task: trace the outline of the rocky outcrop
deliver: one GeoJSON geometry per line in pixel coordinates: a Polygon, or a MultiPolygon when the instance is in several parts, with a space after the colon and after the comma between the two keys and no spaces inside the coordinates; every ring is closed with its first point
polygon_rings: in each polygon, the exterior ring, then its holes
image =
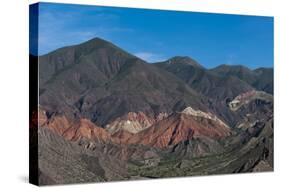
{"type": "Polygon", "coordinates": [[[111,138],[109,133],[105,130],[104,129],[97,126],[90,121],[86,119],[81,119],[79,123],[80,124],[75,125],[66,131],[63,135],[67,139],[75,141],[80,140],[84,138],[91,140],[93,140],[97,142],[101,142],[106,143],[104,142],[109,142],[111,138]]]}
{"type": "Polygon", "coordinates": [[[61,115],[56,115],[58,116],[54,116],[48,120],[49,121],[44,124],[43,123],[43,127],[47,127],[48,128],[55,133],[60,134],[58,135],[62,135],[69,129],[73,126],[74,126],[74,123],[70,122],[66,117],[67,116],[61,115]]]}
{"type": "Polygon", "coordinates": [[[116,132],[112,134],[111,133],[112,141],[115,143],[119,144],[128,143],[128,140],[132,137],[133,137],[134,134],[129,132],[125,130],[120,130],[116,132]]]}
{"type": "Polygon", "coordinates": [[[160,113],[154,118],[148,117],[145,113],[141,112],[129,112],[129,113],[121,117],[106,125],[106,130],[112,134],[116,134],[115,133],[123,130],[126,132],[132,133],[134,134],[139,132],[149,127],[153,124],[167,117],[169,115],[166,113],[160,113]]]}
{"type": "Polygon", "coordinates": [[[78,141],[82,139],[86,139],[91,140],[98,142],[105,142],[103,143],[110,141],[111,138],[109,133],[105,130],[104,129],[97,126],[93,123],[90,121],[86,119],[81,119],[77,122],[70,121],[66,116],[62,115],[58,115],[50,118],[46,123],[41,126],[46,127],[49,129],[53,132],[64,137],[65,139],[73,141],[78,141]]]}
{"type": "Polygon", "coordinates": [[[241,94],[236,97],[228,104],[229,108],[233,111],[237,111],[238,109],[244,105],[246,105],[250,103],[251,101],[255,100],[259,100],[267,102],[273,102],[273,96],[267,93],[262,91],[257,91],[254,90],[244,93],[241,94]]]}
{"type": "Polygon", "coordinates": [[[154,147],[165,148],[168,146],[177,144],[180,142],[193,139],[194,138],[207,137],[216,139],[223,138],[231,134],[230,128],[218,121],[200,116],[193,116],[189,114],[181,113],[177,113],[171,115],[167,118],[159,122],[145,130],[137,134],[128,141],[129,144],[139,144],[146,145],[154,147]]]}
{"type": "Polygon", "coordinates": [[[215,115],[209,112],[207,113],[200,110],[195,110],[191,107],[188,107],[186,108],[181,112],[183,113],[191,116],[198,117],[199,117],[212,120],[228,128],[230,127],[215,115]]]}
{"type": "Polygon", "coordinates": [[[148,127],[149,127],[156,121],[152,118],[150,118],[147,116],[142,112],[129,112],[129,113],[121,117],[116,119],[112,122],[106,125],[106,130],[112,134],[113,134],[121,130],[123,130],[132,133],[136,133],[141,131],[148,127]]]}

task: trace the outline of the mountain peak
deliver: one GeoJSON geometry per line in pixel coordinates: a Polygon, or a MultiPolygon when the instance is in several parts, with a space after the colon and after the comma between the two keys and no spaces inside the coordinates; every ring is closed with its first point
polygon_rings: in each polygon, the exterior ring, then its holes
{"type": "Polygon", "coordinates": [[[235,71],[240,70],[251,71],[248,67],[241,65],[233,65],[227,64],[223,64],[218,66],[212,69],[216,70],[214,69],[219,70],[233,70],[231,71],[237,70],[235,71]]]}
{"type": "Polygon", "coordinates": [[[196,67],[203,68],[203,66],[201,65],[195,60],[188,56],[175,56],[173,57],[168,60],[168,64],[175,64],[179,63],[186,64],[196,67]]]}
{"type": "Polygon", "coordinates": [[[93,46],[100,47],[106,47],[104,46],[110,47],[119,48],[110,42],[98,37],[95,37],[91,39],[78,45],[78,46],[82,47],[80,46],[89,47],[95,47],[93,46]]]}
{"type": "Polygon", "coordinates": [[[110,43],[110,42],[103,39],[99,37],[95,37],[85,42],[103,42],[110,43]]]}

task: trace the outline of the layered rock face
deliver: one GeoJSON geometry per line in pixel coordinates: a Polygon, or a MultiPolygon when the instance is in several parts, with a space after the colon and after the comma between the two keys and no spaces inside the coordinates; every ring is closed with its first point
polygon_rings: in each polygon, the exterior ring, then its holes
{"type": "Polygon", "coordinates": [[[139,113],[132,112],[130,112],[124,116],[120,118],[118,118],[106,126],[106,128],[109,132],[113,134],[117,132],[122,130],[127,131],[131,133],[136,133],[141,131],[149,127],[154,123],[155,123],[155,119],[147,117],[143,112],[137,112],[139,113]]]}
{"type": "MultiPolygon", "coordinates": [[[[74,141],[78,141],[82,139],[86,139],[94,141],[100,143],[105,143],[110,141],[110,134],[105,130],[104,129],[97,126],[93,123],[90,121],[86,119],[80,119],[79,121],[75,121],[75,122],[69,120],[66,116],[62,115],[53,115],[49,120],[45,121],[45,123],[38,125],[49,129],[53,132],[64,137],[67,140],[74,141]]],[[[39,115],[39,123],[41,119],[46,119],[44,118],[45,116],[41,109],[41,113],[39,115]]]]}
{"type": "Polygon", "coordinates": [[[149,127],[159,121],[167,117],[169,115],[166,113],[160,113],[154,118],[149,117],[145,114],[142,112],[129,112],[129,113],[115,120],[107,125],[106,126],[106,130],[112,134],[123,130],[134,134],[139,132],[149,127]]]}
{"type": "MultiPolygon", "coordinates": [[[[180,143],[180,142],[190,140],[194,138],[206,137],[214,139],[219,139],[230,135],[231,131],[229,127],[213,114],[195,110],[190,107],[186,107],[182,112],[173,114],[165,118],[166,115],[161,114],[161,118],[150,119],[143,113],[129,113],[121,118],[108,125],[105,129],[98,126],[86,119],[81,119],[77,122],[72,122],[62,115],[56,115],[54,116],[43,124],[41,126],[46,127],[56,133],[71,141],[78,141],[82,139],[86,139],[97,142],[106,143],[110,142],[112,143],[130,145],[144,145],[159,148],[163,148],[180,143]]],[[[44,112],[40,111],[40,119],[45,119],[44,112]]]]}
{"type": "Polygon", "coordinates": [[[229,136],[231,133],[231,129],[224,124],[222,124],[220,120],[216,120],[208,118],[201,116],[196,116],[184,113],[177,113],[169,116],[169,117],[158,122],[154,125],[143,131],[137,134],[128,141],[128,143],[133,144],[141,144],[156,147],[163,148],[180,143],[180,142],[190,140],[195,138],[206,137],[216,139],[223,138],[229,136]]]}
{"type": "Polygon", "coordinates": [[[219,124],[224,126],[229,129],[229,126],[226,124],[220,119],[215,115],[211,113],[207,113],[199,110],[194,110],[193,108],[189,107],[185,108],[182,112],[183,113],[191,116],[201,118],[199,117],[211,120],[219,124]]]}

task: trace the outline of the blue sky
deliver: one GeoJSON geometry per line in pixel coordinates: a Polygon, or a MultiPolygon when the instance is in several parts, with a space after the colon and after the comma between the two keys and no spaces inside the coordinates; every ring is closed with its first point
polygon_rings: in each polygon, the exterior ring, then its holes
{"type": "Polygon", "coordinates": [[[99,37],[112,42],[125,50],[150,62],[155,62],[165,60],[174,56],[190,56],[207,68],[211,68],[221,64],[241,64],[252,68],[273,66],[273,17],[244,16],[220,14],[214,14],[187,12],[136,9],[105,7],[62,4],[41,3],[39,7],[39,55],[45,54],[58,48],[65,46],[81,43],[95,37],[99,37]]]}

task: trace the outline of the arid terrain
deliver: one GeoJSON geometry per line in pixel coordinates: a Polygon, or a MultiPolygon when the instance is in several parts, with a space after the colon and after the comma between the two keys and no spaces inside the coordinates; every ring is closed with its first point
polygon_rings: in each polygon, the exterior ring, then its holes
{"type": "MultiPolygon", "coordinates": [[[[38,157],[38,164],[33,166],[38,169],[39,185],[113,181],[203,175],[233,173],[273,171],[273,68],[260,68],[253,70],[241,65],[222,65],[212,69],[207,69],[191,58],[186,56],[177,56],[162,62],[149,63],[100,38],[95,38],[82,44],[61,48],[42,56],[38,56],[39,78],[39,104],[33,114],[30,128],[30,132],[38,136],[38,157]]],[[[31,61],[38,58],[31,56],[31,61]]]]}

